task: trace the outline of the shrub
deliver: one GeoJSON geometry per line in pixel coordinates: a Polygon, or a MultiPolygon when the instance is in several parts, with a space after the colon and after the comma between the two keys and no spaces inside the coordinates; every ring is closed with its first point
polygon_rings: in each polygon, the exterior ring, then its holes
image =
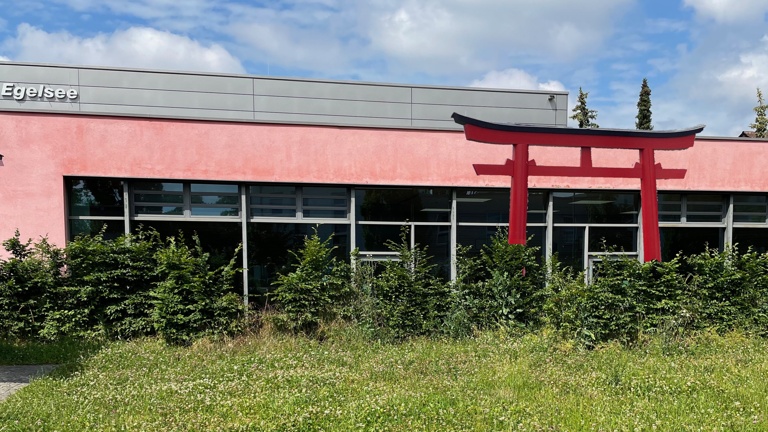
{"type": "Polygon", "coordinates": [[[225,266],[212,268],[209,254],[203,251],[198,236],[193,236],[195,248],[188,247],[180,234],[179,238],[169,238],[164,246],[155,253],[159,280],[152,292],[154,308],[151,313],[157,333],[169,344],[188,344],[196,337],[209,334],[228,334],[238,331],[244,311],[242,299],[234,291],[234,278],[238,271],[236,267],[236,259],[239,248],[235,251],[235,255],[225,266]]]}
{"type": "Polygon", "coordinates": [[[20,235],[17,230],[13,237],[3,242],[4,249],[11,254],[7,261],[0,261],[0,338],[24,339],[37,337],[44,326],[49,314],[59,306],[53,297],[60,281],[61,272],[64,265],[64,256],[61,250],[52,245],[44,238],[33,244],[31,239],[25,242],[20,241],[20,235]]]}
{"type": "Polygon", "coordinates": [[[79,236],[65,247],[67,272],[57,296],[60,307],[50,316],[43,334],[49,339],[59,335],[82,336],[99,336],[122,339],[154,334],[151,312],[153,307],[151,292],[158,281],[154,255],[162,244],[156,231],[143,231],[138,234],[124,236],[114,240],[105,240],[102,233],[92,236],[79,236]]]}
{"type": "Polygon", "coordinates": [[[293,332],[314,333],[322,323],[334,319],[350,300],[349,273],[349,266],[333,257],[332,253],[334,248],[330,246],[331,236],[323,242],[315,229],[312,235],[305,237],[304,243],[297,252],[291,252],[296,262],[292,266],[290,273],[280,274],[273,284],[275,288],[272,294],[281,313],[274,316],[276,323],[279,327],[293,332]]]}
{"type": "Polygon", "coordinates": [[[708,249],[701,253],[687,257],[686,262],[691,269],[690,292],[694,317],[698,328],[713,328],[721,332],[737,329],[756,331],[765,334],[768,323],[768,254],[759,254],[751,250],[743,254],[739,254],[737,247],[730,247],[721,252],[714,249],[708,249]]]}
{"type": "Polygon", "coordinates": [[[544,299],[543,294],[544,276],[538,256],[538,248],[509,244],[505,230],[499,230],[489,244],[483,246],[478,256],[472,256],[469,248],[460,247],[457,252],[457,279],[453,285],[452,308],[448,320],[449,333],[467,333],[471,328],[483,329],[499,326],[532,326],[538,323],[544,299]]]}
{"type": "Polygon", "coordinates": [[[585,282],[585,276],[583,272],[575,272],[568,267],[561,267],[555,258],[548,263],[546,287],[543,291],[545,299],[542,308],[542,320],[548,325],[554,328],[560,337],[574,341],[584,346],[593,346],[596,341],[595,330],[596,326],[588,307],[588,288],[585,282]]]}
{"type": "Polygon", "coordinates": [[[435,333],[440,330],[449,308],[449,292],[447,284],[434,274],[435,265],[430,263],[431,258],[427,254],[427,248],[417,244],[411,249],[409,239],[409,229],[405,226],[400,233],[400,242],[387,241],[387,247],[398,255],[398,260],[389,260],[381,263],[381,273],[373,280],[373,294],[377,320],[386,334],[398,339],[435,333]]]}

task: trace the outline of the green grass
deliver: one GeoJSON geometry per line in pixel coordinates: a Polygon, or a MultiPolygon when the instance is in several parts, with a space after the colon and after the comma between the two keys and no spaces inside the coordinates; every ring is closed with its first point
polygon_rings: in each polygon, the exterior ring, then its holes
{"type": "Polygon", "coordinates": [[[590,430],[768,430],[768,341],[735,334],[722,337],[707,334],[671,344],[658,339],[631,350],[613,344],[583,352],[542,333],[519,337],[487,332],[474,339],[460,341],[419,339],[399,344],[378,343],[361,336],[353,329],[335,331],[323,342],[271,334],[250,336],[222,342],[203,341],[187,348],[169,347],[154,339],[107,345],[99,352],[33,383],[0,405],[0,430],[259,430],[405,430],[542,430],[567,431],[590,430]]]}
{"type": "Polygon", "coordinates": [[[62,364],[75,362],[87,355],[97,352],[103,343],[93,341],[73,340],[68,339],[54,342],[38,342],[6,341],[0,340],[0,365],[15,365],[62,364]]]}

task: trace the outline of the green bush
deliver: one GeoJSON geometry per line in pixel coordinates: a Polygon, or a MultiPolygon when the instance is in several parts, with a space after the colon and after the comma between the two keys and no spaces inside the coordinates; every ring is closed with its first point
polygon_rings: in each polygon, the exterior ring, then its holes
{"type": "Polygon", "coordinates": [[[54,296],[60,282],[62,270],[64,266],[64,256],[61,250],[52,245],[44,238],[33,244],[31,239],[23,243],[20,239],[20,235],[17,230],[13,237],[3,242],[3,246],[10,255],[9,259],[0,262],[0,339],[25,339],[37,337],[44,327],[49,314],[59,307],[54,296]]]}
{"type": "Polygon", "coordinates": [[[434,274],[435,265],[430,263],[431,258],[427,253],[427,248],[417,244],[412,248],[410,247],[408,227],[404,227],[400,235],[400,242],[387,241],[387,247],[398,255],[398,259],[381,262],[381,273],[374,278],[372,294],[378,322],[386,335],[398,339],[421,335],[433,334],[440,331],[450,305],[450,299],[448,285],[434,274]]]}
{"type": "Polygon", "coordinates": [[[452,298],[452,307],[447,322],[449,334],[465,334],[474,329],[484,329],[500,326],[533,326],[539,323],[543,301],[544,275],[538,256],[538,248],[509,244],[505,230],[499,230],[489,244],[483,246],[478,256],[472,256],[470,248],[460,247],[457,252],[457,280],[453,283],[452,298]]]}
{"type": "Polygon", "coordinates": [[[295,260],[291,272],[280,274],[273,284],[275,288],[272,295],[280,312],[273,317],[279,327],[290,331],[311,334],[317,331],[321,324],[335,319],[349,302],[351,294],[349,280],[350,271],[347,264],[336,259],[332,253],[334,248],[330,246],[332,236],[323,241],[315,229],[312,235],[305,237],[304,243],[297,252],[291,252],[295,260]]]}
{"type": "Polygon", "coordinates": [[[194,235],[195,248],[187,247],[181,235],[177,238],[169,238],[163,247],[154,254],[157,264],[157,272],[159,280],[152,292],[153,302],[152,316],[156,332],[169,344],[188,344],[198,336],[212,334],[231,334],[238,331],[244,312],[244,305],[240,296],[234,293],[234,278],[238,271],[236,267],[236,257],[240,247],[235,251],[235,255],[228,264],[217,268],[211,266],[209,254],[203,251],[198,237],[194,235]]]}
{"type": "Polygon", "coordinates": [[[542,321],[556,331],[559,336],[567,340],[572,340],[584,346],[591,346],[595,344],[596,338],[594,331],[596,327],[591,314],[587,307],[589,292],[585,280],[584,272],[575,272],[568,267],[562,267],[555,258],[548,263],[547,276],[547,281],[544,291],[545,299],[542,308],[542,321]]]}
{"type": "Polygon", "coordinates": [[[151,312],[153,307],[151,293],[158,281],[154,255],[162,245],[156,231],[143,231],[135,235],[124,236],[114,240],[105,240],[102,232],[93,236],[79,236],[65,247],[67,271],[57,294],[59,306],[49,317],[42,335],[50,339],[63,335],[87,337],[98,336],[113,339],[123,339],[154,334],[151,312]]]}
{"type": "Polygon", "coordinates": [[[749,250],[745,253],[739,253],[737,247],[730,247],[721,252],[714,249],[709,249],[701,253],[687,257],[686,262],[692,273],[689,284],[690,294],[693,303],[692,307],[696,328],[713,328],[721,332],[739,329],[765,334],[768,330],[768,255],[749,250]]]}

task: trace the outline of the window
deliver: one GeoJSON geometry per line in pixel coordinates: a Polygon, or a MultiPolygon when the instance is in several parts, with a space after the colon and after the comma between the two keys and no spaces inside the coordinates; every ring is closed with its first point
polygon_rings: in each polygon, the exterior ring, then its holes
{"type": "Polygon", "coordinates": [[[73,239],[79,235],[94,235],[103,231],[105,238],[116,238],[125,233],[124,185],[123,180],[103,178],[67,178],[64,183],[67,192],[68,212],[68,239],[73,239]]]}

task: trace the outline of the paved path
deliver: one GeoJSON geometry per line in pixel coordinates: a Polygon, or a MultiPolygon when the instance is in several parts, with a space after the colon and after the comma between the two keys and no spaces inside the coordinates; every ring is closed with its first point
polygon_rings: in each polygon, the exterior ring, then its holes
{"type": "Polygon", "coordinates": [[[57,365],[21,365],[17,366],[0,366],[0,403],[16,391],[29,384],[32,378],[41,376],[49,372],[54,369],[57,365]]]}

